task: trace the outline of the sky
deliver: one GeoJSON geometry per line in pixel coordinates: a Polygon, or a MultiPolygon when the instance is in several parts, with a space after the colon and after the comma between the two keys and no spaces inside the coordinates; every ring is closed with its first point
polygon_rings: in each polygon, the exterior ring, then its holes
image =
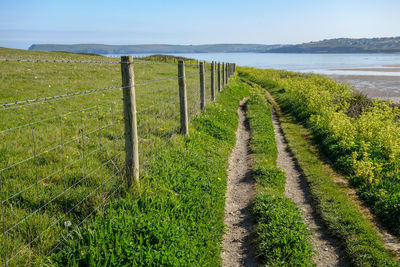
{"type": "Polygon", "coordinates": [[[26,49],[32,44],[54,43],[61,44],[93,43],[110,44],[201,44],[234,43],[283,44],[293,44],[341,37],[354,38],[364,38],[400,36],[400,0],[333,0],[204,0],[200,1],[182,0],[110,0],[0,0],[0,46],[26,49]]]}

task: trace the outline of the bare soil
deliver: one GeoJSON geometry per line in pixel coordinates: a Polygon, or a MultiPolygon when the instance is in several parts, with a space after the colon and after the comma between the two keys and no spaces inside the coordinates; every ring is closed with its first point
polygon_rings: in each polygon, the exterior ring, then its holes
{"type": "Polygon", "coordinates": [[[254,224],[251,213],[250,204],[254,197],[255,193],[255,186],[251,175],[252,165],[252,161],[249,148],[250,132],[245,113],[247,97],[240,102],[240,106],[238,110],[238,128],[236,132],[236,144],[230,156],[229,161],[227,189],[226,195],[225,216],[224,222],[228,227],[223,239],[221,256],[222,258],[222,266],[230,267],[239,266],[257,266],[254,253],[251,234],[254,224]]]}
{"type": "Polygon", "coordinates": [[[314,249],[313,262],[318,266],[349,266],[344,260],[344,256],[337,241],[328,235],[327,230],[323,223],[313,208],[312,201],[308,194],[308,187],[298,168],[298,167],[294,158],[289,151],[287,143],[285,139],[275,112],[274,111],[272,116],[275,133],[275,138],[277,145],[278,151],[277,166],[283,170],[286,174],[286,179],[285,196],[289,198],[298,206],[301,211],[304,221],[311,233],[312,244],[314,249]]]}

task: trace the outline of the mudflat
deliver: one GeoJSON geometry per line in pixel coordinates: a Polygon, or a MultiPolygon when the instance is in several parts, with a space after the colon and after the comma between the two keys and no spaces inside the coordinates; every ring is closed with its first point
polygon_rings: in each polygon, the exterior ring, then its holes
{"type": "Polygon", "coordinates": [[[330,77],[338,81],[344,82],[352,84],[354,90],[358,90],[370,97],[377,98],[386,99],[390,99],[394,102],[400,102],[400,76],[386,76],[364,75],[327,75],[330,77]]]}
{"type": "Polygon", "coordinates": [[[382,72],[400,72],[400,64],[399,67],[393,67],[375,68],[349,68],[337,69],[333,69],[331,70],[340,71],[365,71],[382,72]]]}

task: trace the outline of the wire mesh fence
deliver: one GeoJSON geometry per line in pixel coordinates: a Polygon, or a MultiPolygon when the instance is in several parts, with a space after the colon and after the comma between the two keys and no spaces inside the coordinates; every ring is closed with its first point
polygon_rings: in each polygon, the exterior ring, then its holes
{"type": "MultiPolygon", "coordinates": [[[[3,102],[0,106],[0,195],[1,213],[0,260],[1,266],[14,265],[26,265],[34,260],[50,254],[58,248],[73,227],[78,227],[94,214],[104,212],[103,207],[108,199],[125,191],[125,136],[124,125],[126,121],[122,93],[125,87],[120,84],[120,62],[114,58],[96,61],[70,59],[16,58],[0,58],[1,77],[0,96],[3,102]]],[[[138,141],[141,170],[145,173],[148,166],[148,159],[156,154],[159,147],[181,131],[177,63],[139,61],[134,63],[135,70],[138,141]]],[[[200,113],[200,75],[198,63],[186,64],[187,101],[189,120],[200,113]]],[[[211,102],[211,64],[206,63],[205,74],[205,103],[211,102]]],[[[215,83],[219,83],[215,72],[215,83]]]]}

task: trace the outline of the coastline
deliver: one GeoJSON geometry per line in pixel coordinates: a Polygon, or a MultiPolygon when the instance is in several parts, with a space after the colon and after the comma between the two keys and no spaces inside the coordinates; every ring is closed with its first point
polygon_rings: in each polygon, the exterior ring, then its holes
{"type": "Polygon", "coordinates": [[[365,94],[369,97],[374,98],[389,99],[396,103],[400,101],[400,76],[393,76],[361,75],[326,75],[329,77],[341,82],[350,83],[353,87],[352,89],[358,90],[365,94]]]}

